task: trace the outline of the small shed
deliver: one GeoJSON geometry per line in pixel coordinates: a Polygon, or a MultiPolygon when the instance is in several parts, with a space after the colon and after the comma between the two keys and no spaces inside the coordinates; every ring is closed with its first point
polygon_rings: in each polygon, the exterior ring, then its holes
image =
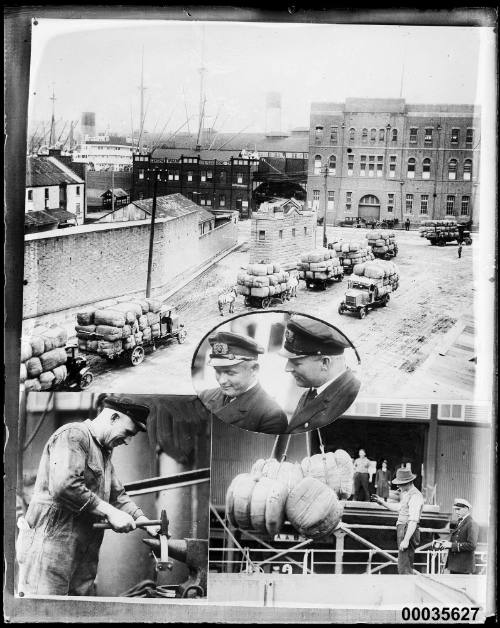
{"type": "Polygon", "coordinates": [[[100,197],[102,200],[102,208],[111,210],[113,206],[113,197],[114,199],[114,209],[126,206],[129,202],[129,195],[124,189],[120,188],[113,188],[115,189],[108,188],[105,192],[100,195],[100,197]]]}

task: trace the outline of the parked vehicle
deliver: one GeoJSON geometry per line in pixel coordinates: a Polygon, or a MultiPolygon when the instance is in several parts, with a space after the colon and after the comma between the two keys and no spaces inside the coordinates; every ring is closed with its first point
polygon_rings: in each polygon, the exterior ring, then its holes
{"type": "Polygon", "coordinates": [[[67,373],[67,378],[56,387],[60,390],[85,390],[93,383],[94,376],[90,369],[87,358],[79,354],[77,344],[66,345],[65,349],[68,356],[66,363],[67,373]]]}
{"type": "Polygon", "coordinates": [[[341,315],[347,312],[355,312],[360,319],[364,318],[368,313],[370,309],[377,307],[386,307],[390,300],[390,295],[398,286],[398,280],[384,286],[381,280],[372,279],[367,277],[354,275],[348,282],[348,288],[346,292],[344,300],[339,304],[338,311],[341,315]]]}

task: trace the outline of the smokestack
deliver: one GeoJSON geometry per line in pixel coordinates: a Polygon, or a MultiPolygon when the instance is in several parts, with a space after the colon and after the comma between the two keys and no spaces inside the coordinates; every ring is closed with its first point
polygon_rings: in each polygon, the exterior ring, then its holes
{"type": "Polygon", "coordinates": [[[95,114],[94,112],[83,112],[81,119],[81,140],[85,142],[86,136],[90,137],[94,137],[96,135],[95,114]]]}
{"type": "Polygon", "coordinates": [[[281,132],[281,93],[277,92],[268,92],[266,96],[266,114],[265,127],[266,133],[281,132]]]}

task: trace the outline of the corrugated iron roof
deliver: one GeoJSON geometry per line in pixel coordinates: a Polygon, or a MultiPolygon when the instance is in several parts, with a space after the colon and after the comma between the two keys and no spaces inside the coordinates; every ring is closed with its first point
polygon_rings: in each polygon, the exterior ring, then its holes
{"type": "Polygon", "coordinates": [[[65,222],[68,220],[72,220],[76,222],[77,218],[75,214],[66,210],[58,208],[48,209],[43,211],[56,219],[60,222],[65,222]]]}
{"type": "Polygon", "coordinates": [[[26,187],[39,187],[65,184],[73,184],[77,182],[65,172],[57,166],[54,162],[42,157],[32,156],[27,157],[26,168],[26,187]]]}
{"type": "MultiPolygon", "coordinates": [[[[168,217],[175,218],[187,215],[194,212],[199,212],[201,208],[189,199],[178,193],[167,195],[157,197],[156,214],[157,218],[166,218],[168,217]]],[[[137,207],[151,215],[153,198],[137,200],[131,202],[137,207]]]]}
{"type": "Polygon", "coordinates": [[[50,215],[44,211],[30,211],[25,213],[25,226],[36,226],[53,225],[59,223],[58,219],[50,215]]]}

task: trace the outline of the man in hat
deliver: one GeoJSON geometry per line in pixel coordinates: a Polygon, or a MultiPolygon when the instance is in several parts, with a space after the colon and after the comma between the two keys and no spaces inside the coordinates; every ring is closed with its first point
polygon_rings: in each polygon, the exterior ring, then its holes
{"type": "Polygon", "coordinates": [[[479,530],[478,524],[473,520],[470,513],[472,506],[467,500],[460,498],[455,498],[453,508],[454,512],[457,516],[457,525],[450,534],[450,540],[440,542],[441,547],[449,550],[446,567],[448,568],[451,574],[473,574],[475,571],[475,550],[478,542],[479,530]]]}
{"type": "MultiPolygon", "coordinates": [[[[140,431],[145,431],[149,408],[123,395],[108,395],[103,400],[101,409],[93,420],[69,423],[59,428],[47,441],[42,454],[33,495],[25,516],[18,520],[19,534],[16,545],[19,568],[19,592],[26,594],[53,595],[93,595],[99,551],[103,538],[104,530],[92,528],[95,522],[106,521],[115,532],[126,533],[134,530],[139,522],[148,521],[141,509],[130,499],[116,475],[111,460],[114,447],[127,444],[140,431]]],[[[145,529],[154,537],[159,529],[151,526],[145,529]]]]}
{"type": "Polygon", "coordinates": [[[398,549],[398,574],[403,575],[411,575],[413,571],[413,566],[415,550],[419,545],[420,539],[419,523],[424,502],[423,496],[413,483],[417,476],[409,469],[397,468],[396,478],[391,482],[398,486],[401,495],[399,503],[395,504],[385,501],[377,495],[372,495],[372,499],[386,508],[399,513],[396,524],[398,549]]]}
{"type": "Polygon", "coordinates": [[[292,316],[286,327],[284,345],[279,355],[287,358],[285,370],[291,374],[299,387],[307,389],[301,397],[288,425],[287,433],[298,433],[328,425],[346,411],[354,402],[360,387],[360,382],[350,369],[346,367],[344,352],[350,345],[346,338],[334,328],[320,321],[301,316],[292,316]]]}
{"type": "Polygon", "coordinates": [[[282,409],[264,390],[259,383],[258,378],[259,371],[258,356],[264,353],[264,349],[250,337],[230,332],[221,332],[216,333],[208,338],[211,348],[210,358],[208,364],[213,367],[219,387],[201,392],[199,397],[203,404],[219,418],[227,423],[252,431],[274,434],[284,433],[288,424],[286,415],[282,409]]]}

